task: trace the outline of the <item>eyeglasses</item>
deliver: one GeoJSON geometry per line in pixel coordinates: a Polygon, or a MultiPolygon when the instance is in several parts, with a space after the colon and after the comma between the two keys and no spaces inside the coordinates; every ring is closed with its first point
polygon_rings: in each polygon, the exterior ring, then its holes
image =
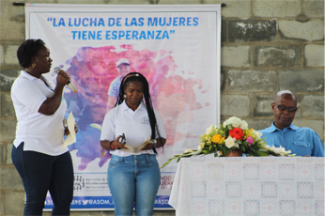
{"type": "Polygon", "coordinates": [[[277,105],[274,101],[274,103],[280,111],[285,111],[287,108],[288,112],[293,112],[297,111],[298,107],[289,107],[281,106],[277,105]]]}

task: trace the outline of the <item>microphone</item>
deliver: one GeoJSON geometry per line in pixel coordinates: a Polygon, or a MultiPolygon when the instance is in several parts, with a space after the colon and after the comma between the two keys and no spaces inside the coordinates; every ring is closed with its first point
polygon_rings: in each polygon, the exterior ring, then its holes
{"type": "MultiPolygon", "coordinates": [[[[75,93],[79,90],[75,87],[75,85],[74,84],[69,81],[68,80],[67,84],[70,89],[75,93]]],[[[56,68],[55,66],[54,71],[57,75],[61,70],[61,68],[57,67],[56,68]]]]}

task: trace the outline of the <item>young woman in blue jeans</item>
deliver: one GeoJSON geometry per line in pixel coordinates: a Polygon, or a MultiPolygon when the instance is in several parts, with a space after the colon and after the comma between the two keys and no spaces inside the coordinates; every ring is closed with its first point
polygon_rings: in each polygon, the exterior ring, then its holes
{"type": "Polygon", "coordinates": [[[133,207],[135,204],[135,214],[138,216],[145,216],[152,215],[155,200],[160,184],[160,170],[159,165],[156,159],[156,148],[162,147],[166,141],[166,134],[160,114],[152,107],[148,83],[145,77],[141,73],[133,72],[125,76],[122,80],[116,104],[114,108],[107,112],[103,121],[101,137],[101,145],[105,150],[109,150],[112,155],[109,165],[108,172],[108,184],[113,198],[115,209],[115,215],[120,216],[132,215],[133,211],[133,207]],[[126,144],[130,146],[143,146],[140,152],[135,153],[126,148],[121,140],[123,134],[125,134],[126,140],[126,144]]]}

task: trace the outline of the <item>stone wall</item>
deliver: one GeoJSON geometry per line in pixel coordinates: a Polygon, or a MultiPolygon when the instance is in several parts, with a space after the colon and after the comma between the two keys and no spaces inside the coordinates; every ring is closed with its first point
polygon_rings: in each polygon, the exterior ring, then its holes
{"type": "MultiPolygon", "coordinates": [[[[313,128],[324,141],[324,0],[281,0],[277,1],[259,0],[226,0],[218,2],[214,0],[79,0],[78,4],[212,4],[223,3],[227,5],[222,8],[221,89],[221,120],[233,115],[246,119],[251,127],[258,129],[264,128],[270,125],[273,118],[273,114],[270,105],[277,91],[287,89],[294,91],[297,95],[300,108],[297,113],[294,123],[299,126],[305,126],[313,128]]],[[[25,38],[25,20],[24,7],[11,6],[13,1],[5,0],[0,0],[0,110],[0,215],[22,215],[24,203],[24,190],[19,176],[12,163],[10,154],[15,132],[16,119],[10,96],[10,87],[21,69],[16,58],[16,51],[18,47],[25,38]]],[[[34,0],[33,3],[75,4],[75,0],[34,0]]],[[[113,212],[101,212],[72,212],[72,215],[111,215],[113,212]]],[[[174,215],[174,211],[156,211],[154,215],[174,215]]],[[[44,215],[50,215],[47,211],[44,215]]]]}

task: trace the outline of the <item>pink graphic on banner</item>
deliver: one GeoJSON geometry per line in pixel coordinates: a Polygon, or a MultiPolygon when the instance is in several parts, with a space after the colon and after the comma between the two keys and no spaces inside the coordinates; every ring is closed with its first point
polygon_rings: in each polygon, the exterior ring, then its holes
{"type": "Polygon", "coordinates": [[[142,73],[147,79],[149,83],[153,106],[161,113],[168,139],[165,148],[172,147],[176,142],[186,138],[197,138],[198,134],[188,133],[182,133],[177,131],[177,123],[189,123],[195,121],[192,112],[203,108],[203,106],[209,106],[208,103],[202,105],[198,102],[195,92],[199,90],[200,94],[205,94],[209,89],[203,89],[202,80],[195,78],[192,71],[182,71],[182,75],[177,75],[175,72],[177,65],[172,56],[172,52],[161,49],[154,52],[147,49],[139,50],[134,49],[132,45],[125,45],[116,46],[106,46],[97,48],[89,47],[81,47],[73,57],[65,62],[71,66],[66,70],[69,74],[73,82],[78,89],[78,93],[65,93],[64,97],[67,101],[68,105],[68,112],[72,111],[79,126],[79,132],[77,135],[77,142],[70,146],[70,151],[77,149],[77,157],[82,158],[78,167],[79,170],[84,170],[90,162],[98,158],[100,168],[110,157],[109,152],[103,156],[99,140],[100,134],[100,130],[90,125],[95,124],[101,125],[107,110],[108,96],[108,91],[112,82],[120,76],[116,63],[122,58],[127,59],[130,64],[130,72],[135,71],[142,73]]]}

